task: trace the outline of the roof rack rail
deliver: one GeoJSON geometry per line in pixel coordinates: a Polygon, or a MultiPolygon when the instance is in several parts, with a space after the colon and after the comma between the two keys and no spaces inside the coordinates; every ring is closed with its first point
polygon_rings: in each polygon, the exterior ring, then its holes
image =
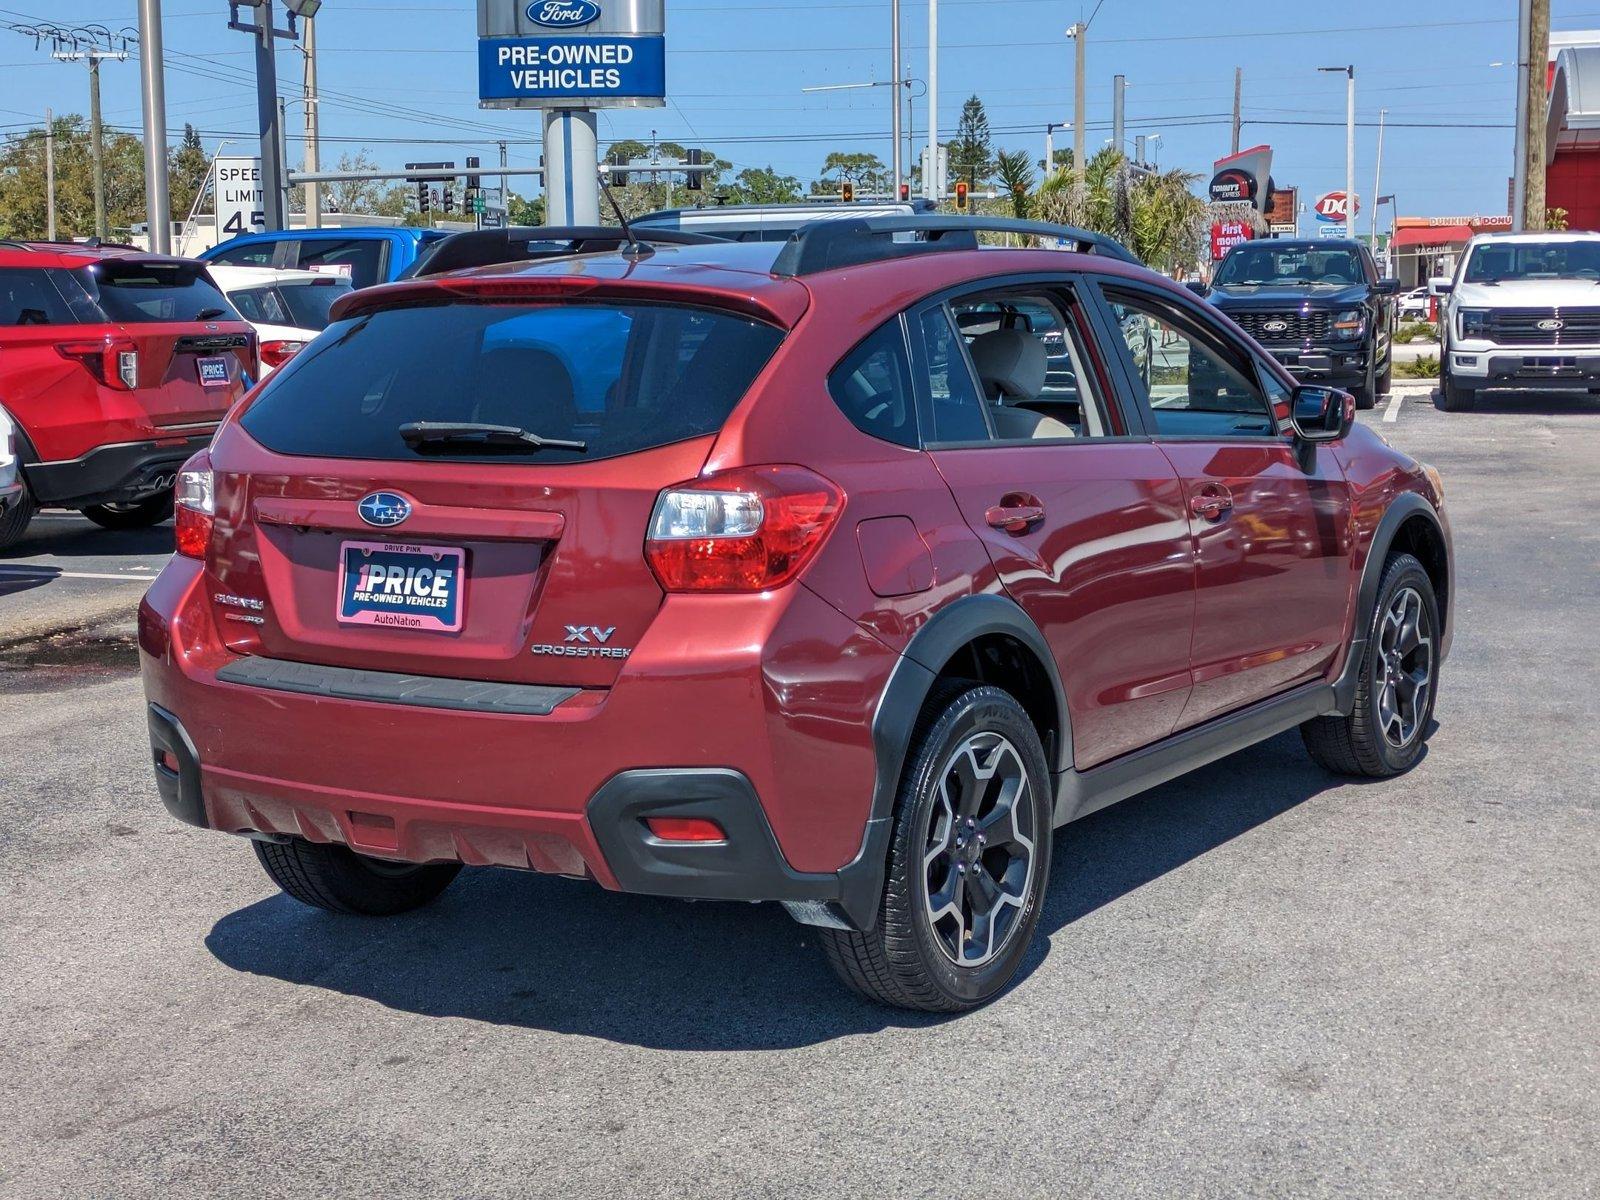
{"type": "Polygon", "coordinates": [[[773,266],[774,275],[794,276],[937,251],[976,249],[980,232],[1014,234],[1071,243],[1082,253],[1092,253],[1143,266],[1127,248],[1108,236],[1070,226],[1012,218],[920,215],[823,220],[806,224],[788,240],[773,266]],[[918,240],[896,241],[894,234],[922,234],[918,240]]]}
{"type": "MultiPolygon", "coordinates": [[[[511,227],[457,232],[440,240],[402,276],[416,278],[470,268],[616,250],[631,241],[621,228],[614,226],[548,226],[544,227],[511,227]]],[[[670,230],[652,230],[635,228],[634,241],[667,245],[722,244],[727,240],[706,234],[670,230]]]]}
{"type": "Polygon", "coordinates": [[[28,251],[33,251],[34,247],[24,242],[12,239],[0,239],[0,248],[28,251]]]}

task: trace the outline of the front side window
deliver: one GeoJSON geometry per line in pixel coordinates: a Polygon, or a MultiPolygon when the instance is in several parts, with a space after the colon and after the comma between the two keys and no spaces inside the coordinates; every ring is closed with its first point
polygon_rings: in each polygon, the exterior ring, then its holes
{"type": "Polygon", "coordinates": [[[223,248],[209,255],[206,261],[222,265],[269,267],[273,265],[278,242],[259,242],[240,246],[223,248]]]}
{"type": "Polygon", "coordinates": [[[1196,321],[1157,299],[1109,290],[1105,295],[1113,319],[1119,328],[1131,373],[1154,419],[1157,433],[1165,436],[1206,437],[1275,436],[1277,428],[1263,390],[1244,360],[1235,360],[1219,340],[1205,334],[1196,321]]]}
{"type": "Polygon", "coordinates": [[[665,304],[496,304],[444,303],[383,310],[334,323],[308,348],[273,375],[241,420],[249,434],[277,453],[363,459],[484,461],[484,450],[458,445],[415,445],[402,430],[415,422],[503,426],[549,439],[584,443],[584,449],[503,445],[494,448],[495,461],[546,464],[592,461],[716,433],[782,341],[782,331],[760,322],[714,310],[665,304]]]}
{"type": "Polygon", "coordinates": [[[905,341],[900,320],[896,318],[883,326],[848,355],[830,375],[827,387],[836,404],[858,429],[872,436],[906,447],[917,447],[918,439],[914,393],[911,384],[905,341]]]}
{"type": "Polygon", "coordinates": [[[303,269],[315,270],[346,277],[356,289],[368,287],[382,281],[386,245],[378,238],[360,239],[305,239],[300,245],[298,266],[303,269]]]}

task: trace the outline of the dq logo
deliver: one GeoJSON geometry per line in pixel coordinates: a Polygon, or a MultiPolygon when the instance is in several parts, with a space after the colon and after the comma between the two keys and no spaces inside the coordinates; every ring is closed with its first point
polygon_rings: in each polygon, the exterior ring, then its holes
{"type": "Polygon", "coordinates": [[[575,28],[591,24],[601,16],[601,6],[591,0],[531,0],[525,11],[528,20],[541,26],[553,28],[575,28]]]}

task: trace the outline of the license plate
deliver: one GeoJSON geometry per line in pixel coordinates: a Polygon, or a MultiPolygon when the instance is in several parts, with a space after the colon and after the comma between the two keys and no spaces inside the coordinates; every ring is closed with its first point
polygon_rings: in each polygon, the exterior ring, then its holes
{"type": "Polygon", "coordinates": [[[197,360],[198,379],[201,385],[208,388],[227,387],[230,381],[228,362],[227,357],[202,357],[197,360]]]}
{"type": "Polygon", "coordinates": [[[462,628],[465,585],[465,551],[460,548],[397,543],[348,541],[341,544],[340,559],[338,622],[346,624],[373,625],[438,632],[457,632],[462,628]]]}

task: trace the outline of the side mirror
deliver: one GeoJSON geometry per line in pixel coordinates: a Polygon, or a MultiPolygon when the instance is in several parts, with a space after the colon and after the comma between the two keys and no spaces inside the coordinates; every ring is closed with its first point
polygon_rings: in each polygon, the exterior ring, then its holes
{"type": "Polygon", "coordinates": [[[1351,394],[1331,387],[1304,385],[1294,389],[1291,401],[1291,425],[1296,439],[1304,443],[1315,443],[1336,441],[1347,436],[1353,426],[1355,418],[1355,400],[1351,394]]]}
{"type": "Polygon", "coordinates": [[[1184,286],[1195,295],[1202,298],[1206,297],[1211,289],[1208,284],[1203,281],[1197,280],[1186,281],[1184,286]]]}
{"type": "Polygon", "coordinates": [[[1451,294],[1453,290],[1453,280],[1442,277],[1437,277],[1429,280],[1429,294],[1435,296],[1443,296],[1451,294]]]}
{"type": "Polygon", "coordinates": [[[1380,278],[1374,290],[1379,294],[1392,296],[1400,293],[1400,280],[1393,278],[1380,278]]]}

